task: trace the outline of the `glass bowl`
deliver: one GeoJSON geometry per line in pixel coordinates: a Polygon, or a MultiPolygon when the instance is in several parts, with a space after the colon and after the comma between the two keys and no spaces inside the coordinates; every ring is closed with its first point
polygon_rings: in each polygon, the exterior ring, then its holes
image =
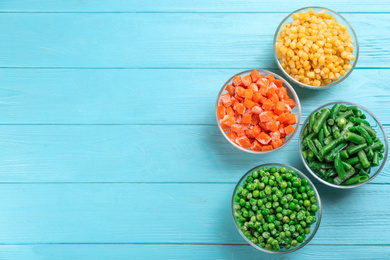
{"type": "Polygon", "coordinates": [[[298,130],[300,124],[301,114],[301,107],[298,96],[293,88],[285,79],[278,75],[272,72],[265,70],[257,70],[260,74],[265,76],[271,73],[275,78],[283,81],[283,87],[286,87],[289,98],[293,99],[296,105],[292,110],[291,113],[294,113],[296,117],[295,131],[287,136],[283,144],[280,146],[278,148],[266,151],[254,151],[248,148],[248,149],[243,148],[233,142],[227,135],[223,130],[220,124],[217,112],[217,108],[220,100],[220,96],[225,93],[228,93],[225,89],[228,84],[232,84],[233,78],[238,75],[243,76],[250,74],[252,70],[246,70],[235,75],[230,78],[226,82],[219,91],[216,103],[215,110],[216,121],[221,132],[228,142],[232,144],[235,147],[241,150],[249,153],[258,154],[264,154],[276,151],[286,146],[293,138],[295,134],[298,130]]]}
{"type": "Polygon", "coordinates": [[[356,66],[358,60],[359,54],[359,45],[357,37],[355,32],[352,27],[346,19],[338,13],[334,11],[327,8],[321,7],[307,7],[301,8],[296,10],[291,13],[285,18],[282,21],[279,25],[275,33],[274,38],[273,46],[274,50],[274,55],[276,62],[278,66],[289,80],[295,83],[301,87],[306,88],[319,90],[328,88],[340,83],[344,80],[349,76],[356,66]],[[310,10],[314,10],[316,12],[323,10],[327,13],[331,14],[335,18],[337,19],[337,22],[348,27],[347,32],[349,32],[353,41],[354,50],[352,54],[355,56],[355,60],[351,61],[352,68],[346,72],[345,76],[340,76],[339,81],[334,81],[327,85],[321,86],[314,86],[305,84],[295,79],[291,76],[283,69],[277,56],[276,44],[278,41],[278,37],[283,29],[283,26],[293,21],[294,20],[292,16],[294,13],[298,13],[302,11],[306,12],[310,10]]]}
{"type": "Polygon", "coordinates": [[[238,231],[243,238],[253,247],[259,250],[267,253],[276,254],[281,254],[290,253],[298,250],[302,248],[309,243],[309,242],[315,235],[320,225],[322,214],[322,206],[319,194],[313,183],[311,181],[307,176],[297,169],[288,165],[277,163],[267,163],[265,164],[259,165],[251,169],[241,177],[236,186],[233,193],[231,205],[232,211],[232,215],[234,223],[238,231]],[[268,167],[266,168],[274,167],[278,168],[285,167],[289,170],[294,170],[301,179],[308,179],[308,185],[314,190],[317,201],[314,205],[317,205],[318,209],[315,216],[317,220],[316,223],[312,224],[310,233],[305,235],[307,236],[304,241],[296,247],[291,247],[288,249],[283,248],[278,251],[270,251],[255,244],[245,236],[238,225],[235,215],[234,205],[237,204],[234,200],[238,187],[242,186],[243,183],[246,179],[253,171],[260,169],[264,167],[268,167]]]}
{"type": "Polygon", "coordinates": [[[301,158],[305,166],[310,173],[317,179],[326,185],[331,187],[343,189],[349,189],[358,187],[367,183],[374,179],[381,171],[386,163],[388,152],[388,141],[385,130],[380,122],[372,112],[365,108],[357,104],[351,102],[343,101],[336,101],[325,104],[321,106],[316,109],[308,116],[303,124],[302,129],[300,132],[299,141],[299,149],[301,158]],[[365,182],[353,185],[346,186],[333,184],[328,182],[324,180],[315,172],[311,169],[302,154],[302,146],[301,148],[303,130],[308,122],[311,116],[314,112],[319,111],[324,108],[329,108],[330,110],[335,103],[343,104],[347,106],[357,106],[362,112],[366,116],[366,120],[370,123],[371,127],[377,132],[377,137],[383,142],[385,150],[383,155],[383,159],[380,161],[380,165],[375,167],[371,167],[370,178],[365,182]]]}

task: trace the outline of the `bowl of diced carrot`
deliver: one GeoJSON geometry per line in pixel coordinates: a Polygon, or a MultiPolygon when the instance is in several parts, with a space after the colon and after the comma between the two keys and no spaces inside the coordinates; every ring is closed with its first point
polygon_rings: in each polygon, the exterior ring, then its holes
{"type": "Polygon", "coordinates": [[[301,109],[298,97],[292,86],[284,79],[278,75],[269,71],[255,69],[241,72],[233,76],[224,84],[219,93],[216,104],[216,115],[217,123],[223,135],[232,145],[241,150],[246,152],[258,154],[268,153],[282,148],[292,139],[298,129],[301,116],[301,109]]]}

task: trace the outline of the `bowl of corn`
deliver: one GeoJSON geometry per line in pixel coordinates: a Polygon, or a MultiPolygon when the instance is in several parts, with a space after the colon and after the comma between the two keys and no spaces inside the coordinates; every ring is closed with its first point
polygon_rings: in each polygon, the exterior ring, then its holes
{"type": "Polygon", "coordinates": [[[317,89],[324,89],[335,85],[341,82],[347,78],[355,67],[359,56],[359,44],[355,33],[352,27],[346,19],[336,12],[326,8],[320,7],[306,7],[297,10],[288,15],[280,24],[277,29],[274,38],[274,55],[279,68],[280,68],[289,80],[304,88],[317,89]]]}

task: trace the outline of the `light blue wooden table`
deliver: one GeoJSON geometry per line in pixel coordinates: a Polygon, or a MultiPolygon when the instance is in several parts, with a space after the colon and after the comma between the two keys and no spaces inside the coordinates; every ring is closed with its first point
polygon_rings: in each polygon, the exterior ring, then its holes
{"type": "MultiPolygon", "coordinates": [[[[151,0],[147,1],[103,0],[96,1],[2,0],[0,7],[0,259],[297,259],[390,259],[390,163],[372,183],[353,190],[339,191],[315,182],[323,202],[323,219],[317,234],[307,247],[294,253],[281,256],[271,256],[251,248],[237,232],[231,217],[230,202],[234,186],[246,170],[264,162],[282,162],[298,168],[307,173],[298,154],[298,135],[283,150],[263,156],[249,155],[231,146],[219,132],[214,116],[214,104],[221,85],[232,75],[246,69],[267,69],[279,73],[272,55],[273,35],[280,21],[290,12],[298,8],[311,5],[313,1],[303,0],[298,4],[288,1],[220,0],[209,1],[151,0]]],[[[303,120],[317,105],[336,100],[354,101],[375,112],[390,135],[390,3],[386,0],[375,1],[329,0],[314,3],[339,12],[349,20],[358,35],[361,53],[357,67],[347,80],[334,88],[323,91],[296,90],[301,100],[303,120]]]]}

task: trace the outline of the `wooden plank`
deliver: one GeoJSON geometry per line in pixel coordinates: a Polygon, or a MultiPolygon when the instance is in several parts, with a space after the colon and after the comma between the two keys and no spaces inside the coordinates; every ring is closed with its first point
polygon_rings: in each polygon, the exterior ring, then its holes
{"type": "MultiPolygon", "coordinates": [[[[230,206],[234,184],[78,184],[1,184],[0,195],[2,199],[0,221],[0,238],[3,243],[206,243],[229,244],[246,244],[233,223],[230,206]]],[[[328,188],[322,185],[318,185],[323,204],[323,220],[315,238],[311,242],[311,244],[348,245],[389,245],[390,234],[389,217],[390,210],[384,203],[390,195],[389,185],[366,185],[353,190],[342,191],[328,188]]]]}
{"type": "MultiPolygon", "coordinates": [[[[87,126],[47,126],[28,125],[24,126],[0,126],[0,157],[2,161],[0,168],[0,182],[207,182],[223,182],[236,183],[246,171],[257,165],[270,162],[286,163],[301,170],[308,175],[298,152],[298,139],[297,135],[284,149],[265,155],[256,155],[243,152],[232,146],[222,135],[216,126],[163,126],[152,126],[148,125],[140,126],[87,126]]],[[[390,167],[385,167],[379,176],[371,182],[375,183],[390,183],[390,167]]],[[[390,125],[385,129],[389,133],[390,125]]]]}
{"type": "MultiPolygon", "coordinates": [[[[132,69],[128,70],[108,69],[97,70],[91,69],[1,69],[0,74],[0,124],[211,124],[216,125],[214,112],[217,95],[219,90],[228,78],[243,70],[241,69],[168,69],[146,70],[132,69]]],[[[377,69],[368,70],[356,69],[347,80],[332,88],[324,91],[312,91],[296,87],[297,94],[300,98],[302,109],[303,120],[318,106],[336,100],[345,100],[358,103],[373,111],[382,123],[390,125],[390,106],[386,105],[390,97],[390,87],[387,83],[390,79],[390,69],[377,69]]],[[[281,75],[280,70],[271,70],[281,75]]]]}
{"type": "MultiPolygon", "coordinates": [[[[117,0],[108,2],[103,0],[87,0],[82,1],[74,0],[70,0],[65,2],[41,0],[29,0],[25,1],[3,0],[0,6],[3,12],[104,12],[291,12],[296,9],[306,6],[312,6],[313,2],[309,0],[303,0],[298,2],[277,0],[278,1],[267,2],[251,0],[246,1],[234,0],[214,0],[212,6],[208,0],[187,1],[175,0],[157,1],[159,0],[139,1],[135,1],[117,0]]],[[[327,1],[316,1],[316,6],[324,6],[339,12],[389,12],[390,10],[387,0],[379,0],[371,3],[347,0],[329,0],[327,1]]]]}
{"type": "Polygon", "coordinates": [[[248,245],[163,245],[153,244],[149,245],[119,244],[110,245],[104,244],[95,245],[85,244],[68,245],[49,244],[37,245],[0,245],[1,258],[5,260],[24,259],[36,260],[45,259],[55,259],[59,260],[78,259],[100,259],[104,260],[109,259],[165,259],[169,260],[194,259],[245,259],[249,260],[267,257],[267,259],[286,259],[286,257],[291,260],[297,259],[302,260],[327,259],[331,260],[336,259],[354,259],[359,260],[374,259],[388,259],[390,256],[390,246],[341,246],[309,245],[296,252],[281,256],[267,254],[256,250],[248,245]]]}
{"type": "MultiPolygon", "coordinates": [[[[286,13],[266,13],[262,14],[240,13],[213,13],[207,14],[181,13],[120,13],[114,14],[84,13],[80,14],[70,13],[61,14],[55,13],[1,13],[0,22],[3,26],[0,44],[1,67],[45,67],[144,68],[242,68],[262,66],[276,68],[272,46],[274,33],[281,20],[285,17],[286,13]]],[[[358,63],[358,67],[390,67],[390,48],[388,44],[389,38],[383,33],[389,30],[390,13],[364,14],[349,13],[345,16],[355,28],[361,45],[361,53],[358,63]]]]}

